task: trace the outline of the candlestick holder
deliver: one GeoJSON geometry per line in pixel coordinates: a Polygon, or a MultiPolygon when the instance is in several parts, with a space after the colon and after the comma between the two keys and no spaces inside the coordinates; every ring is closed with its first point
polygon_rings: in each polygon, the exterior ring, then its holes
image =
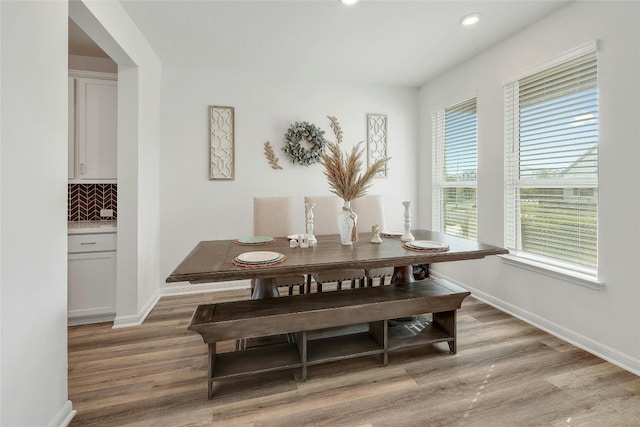
{"type": "Polygon", "coordinates": [[[403,204],[405,208],[404,215],[404,233],[401,237],[401,241],[405,242],[410,241],[414,241],[415,239],[411,232],[411,215],[410,208],[412,201],[404,201],[403,204]]]}
{"type": "Polygon", "coordinates": [[[317,247],[317,241],[314,234],[314,218],[313,209],[316,203],[312,202],[306,202],[305,205],[306,234],[310,235],[309,236],[309,247],[317,247]]]}

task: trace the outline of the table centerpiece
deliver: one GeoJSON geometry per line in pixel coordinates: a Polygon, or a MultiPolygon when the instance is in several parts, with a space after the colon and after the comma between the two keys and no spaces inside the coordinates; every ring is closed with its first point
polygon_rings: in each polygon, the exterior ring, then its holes
{"type": "Polygon", "coordinates": [[[320,153],[321,163],[325,167],[324,174],[329,184],[331,193],[335,194],[345,201],[342,208],[338,213],[338,223],[342,245],[350,245],[358,241],[357,224],[357,214],[351,209],[351,201],[365,195],[372,184],[372,179],[377,173],[386,168],[388,157],[378,159],[362,173],[363,164],[361,158],[363,151],[360,143],[354,146],[349,154],[343,153],[337,143],[328,142],[326,147],[328,151],[320,153]]]}

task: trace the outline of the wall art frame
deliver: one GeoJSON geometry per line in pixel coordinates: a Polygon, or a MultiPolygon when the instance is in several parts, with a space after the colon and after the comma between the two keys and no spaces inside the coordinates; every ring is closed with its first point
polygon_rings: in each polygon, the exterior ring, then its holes
{"type": "MultiPolygon", "coordinates": [[[[378,160],[383,159],[387,157],[387,116],[384,114],[367,114],[367,167],[368,167],[378,160]]],[[[380,178],[387,178],[387,168],[385,164],[385,168],[376,174],[375,177],[380,178]]]]}
{"type": "Polygon", "coordinates": [[[234,107],[226,106],[209,106],[209,180],[234,180],[235,176],[235,118],[234,107]]]}

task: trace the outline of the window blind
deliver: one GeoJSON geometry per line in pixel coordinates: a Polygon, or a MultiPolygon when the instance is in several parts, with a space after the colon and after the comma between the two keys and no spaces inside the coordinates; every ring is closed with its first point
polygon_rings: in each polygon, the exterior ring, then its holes
{"type": "Polygon", "coordinates": [[[477,208],[476,204],[477,196],[477,101],[473,98],[436,112],[432,116],[433,140],[433,228],[450,234],[472,239],[477,239],[477,208]]]}
{"type": "Polygon", "coordinates": [[[579,270],[595,271],[597,267],[598,158],[598,121],[597,56],[595,51],[577,57],[509,84],[505,88],[505,244],[510,250],[547,258],[550,263],[560,262],[579,270]]]}

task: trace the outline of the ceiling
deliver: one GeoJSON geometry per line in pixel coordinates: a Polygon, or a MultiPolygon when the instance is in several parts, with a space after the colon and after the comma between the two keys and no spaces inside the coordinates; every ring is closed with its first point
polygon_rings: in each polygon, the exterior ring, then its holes
{"type": "Polygon", "coordinates": [[[255,72],[286,76],[302,75],[306,77],[416,87],[487,49],[571,2],[569,1],[542,0],[534,1],[440,1],[362,0],[354,6],[343,6],[338,0],[254,1],[219,1],[121,0],[123,7],[140,30],[163,63],[208,67],[234,72],[255,72]],[[469,28],[459,25],[460,17],[472,12],[479,12],[483,17],[476,26],[469,28]]]}

